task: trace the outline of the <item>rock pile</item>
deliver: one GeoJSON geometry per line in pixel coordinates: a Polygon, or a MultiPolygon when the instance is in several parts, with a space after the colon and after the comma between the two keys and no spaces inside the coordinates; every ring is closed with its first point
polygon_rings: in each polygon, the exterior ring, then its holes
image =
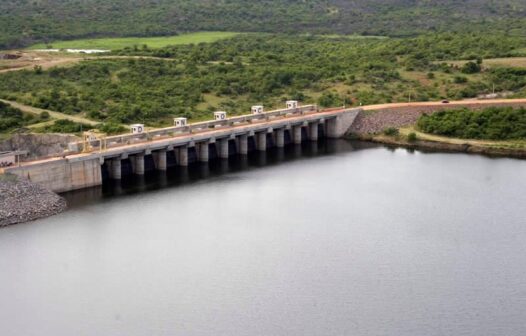
{"type": "Polygon", "coordinates": [[[423,113],[431,113],[434,111],[427,111],[423,109],[411,109],[407,108],[407,109],[392,110],[388,109],[372,112],[374,113],[361,113],[356,119],[350,130],[350,132],[357,134],[370,134],[379,133],[390,127],[398,128],[414,124],[423,113]]]}
{"type": "Polygon", "coordinates": [[[0,175],[0,227],[20,223],[26,222],[54,215],[66,210],[67,206],[65,199],[37,184],[8,175],[0,175]]]}

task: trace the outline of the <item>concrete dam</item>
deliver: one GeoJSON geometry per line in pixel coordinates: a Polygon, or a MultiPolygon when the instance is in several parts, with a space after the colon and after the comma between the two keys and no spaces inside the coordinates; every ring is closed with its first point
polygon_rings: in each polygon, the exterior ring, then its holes
{"type": "Polygon", "coordinates": [[[272,147],[281,148],[288,144],[300,144],[304,141],[317,141],[319,137],[340,138],[346,133],[362,109],[358,108],[344,108],[320,110],[314,105],[299,106],[296,101],[288,104],[286,109],[264,112],[260,106],[253,107],[253,114],[227,118],[225,112],[215,112],[215,120],[191,124],[187,124],[185,118],[175,118],[173,127],[143,131],[144,125],[132,125],[132,134],[100,138],[87,136],[84,141],[69,144],[69,149],[62,156],[23,163],[16,166],[5,168],[3,172],[14,174],[28,179],[56,192],[63,192],[97,186],[103,184],[103,174],[114,180],[120,180],[124,171],[131,171],[138,175],[144,175],[147,167],[154,166],[156,170],[165,171],[170,165],[187,166],[192,162],[208,162],[212,155],[224,160],[234,155],[247,155],[249,151],[264,151],[272,147]]]}
{"type": "Polygon", "coordinates": [[[358,108],[341,108],[321,110],[315,105],[299,106],[297,101],[288,101],[286,109],[264,112],[262,106],[252,106],[252,114],[232,117],[227,117],[226,112],[214,112],[215,120],[188,124],[185,118],[174,118],[174,126],[170,127],[145,131],[144,125],[132,125],[132,133],[110,137],[89,135],[83,141],[70,143],[68,150],[60,156],[15,164],[0,170],[26,178],[56,192],[64,192],[101,185],[106,177],[117,180],[121,179],[124,173],[130,172],[137,175],[144,175],[147,170],[152,169],[163,171],[173,165],[186,166],[193,162],[206,162],[215,157],[226,159],[235,155],[246,155],[250,151],[264,151],[272,147],[281,148],[289,144],[299,144],[305,141],[317,141],[319,137],[338,138],[348,133],[361,134],[379,132],[388,127],[414,124],[421,114],[451,109],[466,108],[477,110],[488,107],[526,107],[526,99],[496,99],[492,100],[469,100],[446,102],[427,102],[395,103],[365,106],[358,108]]]}

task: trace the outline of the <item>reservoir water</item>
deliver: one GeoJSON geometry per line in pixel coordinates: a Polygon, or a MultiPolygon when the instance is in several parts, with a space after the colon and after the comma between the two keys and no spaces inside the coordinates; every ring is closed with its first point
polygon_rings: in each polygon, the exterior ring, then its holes
{"type": "Polygon", "coordinates": [[[517,336],[526,334],[526,161],[459,154],[414,152],[343,140],[288,148],[285,152],[254,153],[244,161],[221,161],[187,170],[179,170],[66,195],[72,208],[59,216],[0,230],[0,336],[47,336],[222,335],[474,335],[517,336]]]}

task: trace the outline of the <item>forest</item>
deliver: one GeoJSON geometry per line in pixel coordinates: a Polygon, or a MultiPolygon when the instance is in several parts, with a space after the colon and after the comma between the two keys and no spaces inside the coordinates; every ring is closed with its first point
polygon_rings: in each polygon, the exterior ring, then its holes
{"type": "Polygon", "coordinates": [[[513,140],[526,139],[526,109],[522,108],[515,109],[511,107],[493,107],[478,111],[463,109],[442,111],[429,115],[422,115],[417,122],[418,129],[424,132],[434,134],[457,138],[472,139],[513,140]]]}
{"type": "Polygon", "coordinates": [[[462,32],[485,32],[498,33],[514,36],[523,36],[526,32],[526,3],[521,0],[444,0],[438,1],[416,0],[252,0],[224,0],[220,1],[198,0],[190,1],[178,0],[0,0],[0,49],[27,46],[36,42],[51,42],[55,40],[95,37],[142,36],[172,35],[184,32],[207,31],[229,31],[252,32],[377,35],[396,37],[413,36],[424,33],[449,31],[462,32]]]}
{"type": "Polygon", "coordinates": [[[493,68],[467,73],[464,68],[447,64],[447,59],[464,59],[483,66],[485,58],[520,55],[526,44],[524,38],[494,35],[442,33],[420,36],[415,38],[385,39],[353,39],[338,37],[259,34],[245,34],[212,43],[193,45],[181,45],[157,49],[141,46],[115,52],[114,56],[148,56],[148,59],[105,59],[85,61],[70,67],[59,67],[43,71],[39,69],[0,74],[0,98],[15,100],[28,105],[70,114],[85,113],[89,118],[112,125],[142,122],[152,126],[169,125],[173,116],[183,116],[195,120],[209,119],[212,111],[221,109],[233,114],[247,113],[251,105],[263,104],[268,108],[281,107],[286,99],[295,99],[324,106],[356,105],[413,100],[462,99],[493,91],[513,91],[515,96],[524,96],[526,92],[525,70],[518,68],[493,68]]]}

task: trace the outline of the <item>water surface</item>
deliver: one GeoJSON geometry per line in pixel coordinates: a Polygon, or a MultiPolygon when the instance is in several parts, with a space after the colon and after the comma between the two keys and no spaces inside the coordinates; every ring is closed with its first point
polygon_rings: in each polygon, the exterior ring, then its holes
{"type": "Polygon", "coordinates": [[[459,154],[428,154],[341,141],[287,148],[287,152],[258,153],[243,161],[218,161],[213,164],[132,181],[120,185],[67,194],[72,209],[58,216],[0,230],[0,335],[100,335],[416,335],[526,335],[526,161],[459,154]]]}

